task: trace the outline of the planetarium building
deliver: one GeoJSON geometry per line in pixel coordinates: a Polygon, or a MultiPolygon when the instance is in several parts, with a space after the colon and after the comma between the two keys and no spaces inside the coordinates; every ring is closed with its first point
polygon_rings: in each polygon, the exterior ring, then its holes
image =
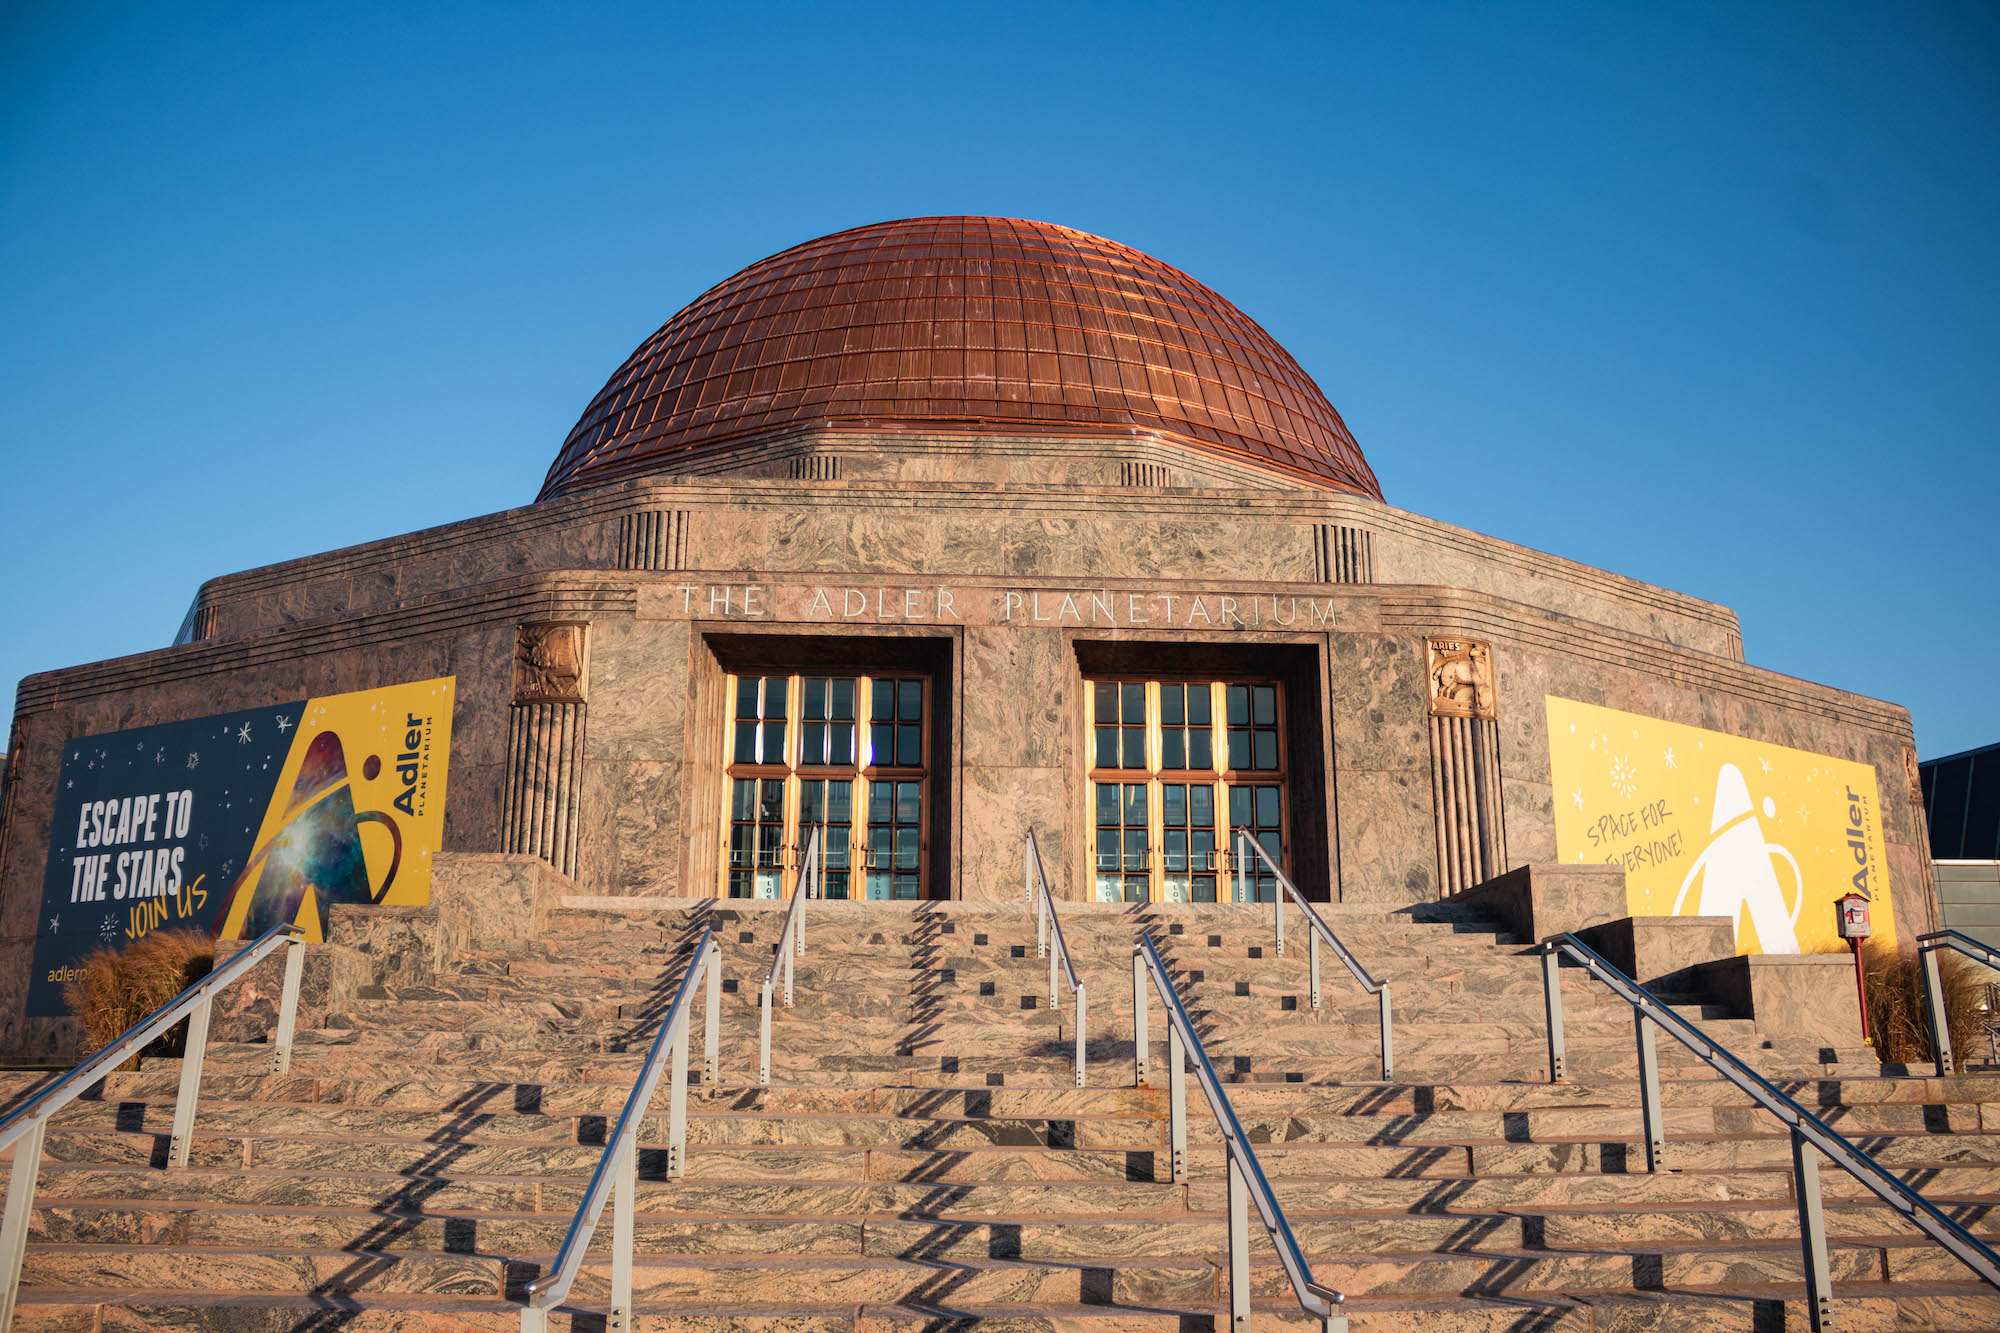
{"type": "Polygon", "coordinates": [[[1128,247],[1056,225],[950,216],[889,222],[822,237],[748,266],[686,305],[615,369],[561,446],[531,505],[208,581],[172,647],[26,678],[12,718],[0,903],[7,1053],[49,1055],[73,1045],[60,983],[84,952],[176,924],[240,939],[289,917],[324,938],[341,904],[425,904],[469,854],[534,859],[567,900],[789,898],[816,832],[826,897],[866,901],[1021,899],[1023,836],[1035,834],[1057,897],[1104,904],[1268,901],[1269,866],[1230,852],[1247,830],[1311,899],[1392,908],[1465,895],[1535,932],[1681,917],[1730,918],[1738,959],[1827,959],[1826,994],[1853,998],[1832,904],[1855,892],[1872,902],[1876,937],[1907,941],[1935,926],[1909,717],[1903,709],[1748,665],[1730,609],[1397,509],[1316,381],[1245,313],[1189,275],[1128,247]]]}

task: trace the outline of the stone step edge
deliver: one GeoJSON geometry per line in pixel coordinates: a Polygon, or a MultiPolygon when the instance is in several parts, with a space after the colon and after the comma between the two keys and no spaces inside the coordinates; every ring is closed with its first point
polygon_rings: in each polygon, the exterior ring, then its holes
{"type": "MultiPolygon", "coordinates": [[[[173,1179],[198,1183],[202,1178],[218,1176],[380,1182],[430,1180],[528,1185],[547,1184],[572,1185],[587,1182],[588,1172],[571,1175],[482,1173],[439,1175],[405,1172],[304,1169],[291,1167],[193,1166],[168,1171],[133,1163],[75,1163],[44,1161],[41,1170],[48,1173],[129,1176],[138,1179],[173,1179]]],[[[765,1179],[653,1178],[641,1178],[641,1186],[737,1184],[784,1188],[954,1184],[956,1188],[1042,1186],[1086,1189],[1091,1186],[1168,1185],[1153,1181],[931,1181],[801,1181],[794,1185],[765,1179]]],[[[1475,1184],[1492,1181],[1545,1182],[1558,1179],[1595,1178],[1633,1179],[1651,1174],[1646,1172],[1563,1171],[1551,1170],[1443,1176],[1408,1177],[1435,1187],[1475,1184]]],[[[1788,1164],[1774,1163],[1767,1166],[1725,1166],[1670,1170],[1669,1174],[1682,1180],[1740,1174],[1766,1174],[1790,1171],[1788,1164]]],[[[1392,1178],[1379,1175],[1313,1175],[1284,1173],[1275,1182],[1281,1185],[1290,1183],[1378,1185],[1392,1178]]],[[[1886,1168],[1892,1173],[1947,1170],[2000,1170],[2000,1162],[1940,1162],[1896,1163],[1886,1168]]],[[[1011,1151],[1077,1151],[1128,1152],[1146,1149],[1106,1149],[1102,1150],[1036,1149],[1031,1146],[1011,1151]]],[[[837,1150],[842,1151],[869,1151],[867,1144],[837,1150]]],[[[883,1147],[883,1151],[926,1151],[883,1147]]],[[[773,1149],[769,1151],[812,1151],[808,1149],[773,1149]]],[[[1221,1145],[1205,1145],[1219,1151],[1221,1145]]]]}
{"type": "MultiPolygon", "coordinates": [[[[719,1225],[723,1223],[793,1223],[815,1227],[865,1227],[885,1225],[949,1225],[953,1227],[1151,1227],[1226,1222],[1224,1210],[1182,1209],[1160,1213],[953,1213],[947,1209],[914,1217],[908,1213],[723,1213],[700,1208],[695,1211],[641,1211],[640,1221],[681,1225],[719,1225]]],[[[54,1199],[36,1202],[36,1212],[61,1213],[72,1211],[179,1213],[237,1213],[243,1217],[393,1221],[499,1221],[561,1223],[572,1216],[572,1208],[528,1213],[458,1209],[423,1211],[222,1203],[184,1199],[54,1199]]],[[[1418,1213],[1410,1211],[1291,1209],[1291,1219],[1356,1223],[1434,1219],[1445,1221],[1516,1221],[1546,1217],[1577,1205],[1502,1205],[1464,1213],[1418,1213]]],[[[1799,1245],[1795,1238],[1769,1241],[1742,1239],[1667,1241],[1591,1249],[1585,1253],[1681,1253],[1773,1245],[1799,1245]]],[[[1345,1260],[1412,1255],[1456,1257],[1489,1251],[1381,1251],[1330,1253],[1345,1260]]],[[[1825,1201],[1828,1213],[1868,1213],[1885,1206],[1870,1199],[1842,1197],[1825,1201]]],[[[1735,1213],[1789,1213],[1789,1201],[1773,1199],[1736,1199],[1735,1213]]],[[[1629,1217],[1646,1209],[1565,1210],[1561,1217],[1629,1217]]],[[[1931,1200],[1950,1209],[1990,1208],[1990,1196],[1931,1200]]],[[[1884,1245],[1923,1247],[1933,1241],[1906,1233],[1881,1233],[1884,1245]]],[[[1867,1248],[1877,1237],[1845,1237],[1833,1243],[1867,1248]]],[[[1579,1253],[1574,1244],[1525,1251],[1529,1253],[1579,1253]]],[[[105,1248],[124,1253],[147,1247],[109,1240],[105,1248]]],[[[36,1241],[31,1245],[91,1245],[86,1241],[36,1241]]],[[[1689,1200],[1676,1211],[1702,1211],[1689,1200]]],[[[733,1255],[708,1255],[707,1259],[727,1259],[733,1255]]]]}
{"type": "MultiPolygon", "coordinates": [[[[723,1271],[807,1272],[842,1269],[958,1268],[972,1270],[1062,1270],[1108,1266],[1160,1269],[1184,1268],[1210,1261],[1207,1254],[1139,1256],[1087,1256],[1040,1260],[966,1256],[799,1255],[790,1253],[656,1254],[634,1249],[634,1268],[693,1268],[723,1271]]],[[[1311,1264],[1450,1264],[1474,1261],[1529,1261],[1586,1256],[1613,1261],[1656,1256],[1797,1253],[1801,1242],[1795,1237],[1625,1244],[1588,1247],[1567,1246],[1477,1245],[1455,1250],[1386,1249],[1361,1251],[1307,1250],[1311,1264]]],[[[443,1259],[501,1262],[517,1267],[546,1268],[555,1259],[556,1249],[518,1254],[347,1249],[321,1246],[237,1246],[177,1243],[160,1247],[109,1243],[32,1242],[30,1250],[44,1255],[125,1256],[147,1251],[218,1260],[279,1256],[388,1259],[402,1263],[443,1259]]],[[[1932,1248],[1928,1237],[1892,1236],[1829,1237],[1831,1251],[1904,1251],[1932,1248]]],[[[1252,1253],[1251,1266],[1262,1270],[1282,1267],[1276,1254],[1252,1253]]],[[[611,1256],[600,1249],[584,1257],[585,1268],[608,1268],[611,1256]]],[[[1202,1219],[1212,1225],[1224,1221],[1221,1214],[1202,1219]]]]}
{"type": "MultiPolygon", "coordinates": [[[[1644,1145],[1643,1135],[1589,1134],[1572,1136],[1403,1138],[1390,1143],[1365,1140],[1251,1141],[1252,1148],[1291,1152],[1367,1148],[1386,1150],[1599,1147],[1644,1145]]],[[[426,1147],[604,1148],[602,1143],[490,1136],[471,1131],[449,1140],[378,1135],[283,1134],[256,1130],[206,1127],[196,1125],[195,1140],[279,1143],[364,1143],[426,1147]]],[[[1091,1122],[1167,1124],[1166,1116],[1095,1117],[1057,1114],[1037,1117],[822,1117],[847,1124],[856,1120],[913,1126],[948,1125],[1001,1125],[1091,1122]]],[[[691,1136],[687,1151],[792,1152],[815,1150],[868,1151],[925,1151],[920,1147],[865,1142],[831,1145],[707,1142],[691,1136]]],[[[1983,1147],[2000,1140],[2000,1129],[1939,1132],[1923,1130],[1864,1132],[1869,1141],[1920,1141],[1983,1147]]],[[[1788,1141],[1789,1131],[1779,1124],[1769,1133],[1711,1133],[1666,1139],[1669,1170],[1675,1149],[1720,1144],[1759,1144],[1788,1141]]],[[[990,1144],[934,1149],[939,1152],[982,1151],[1108,1152],[1160,1150],[1162,1144],[1150,1143],[1121,1148],[1076,1148],[1026,1142],[1018,1145],[990,1144]]],[[[50,1134],[112,1139],[158,1139],[170,1136],[168,1130],[122,1130],[114,1127],[51,1125],[50,1134]]],[[[807,1115],[753,1114],[698,1116],[690,1113],[688,1123],[744,1121],[805,1121],[807,1115]]],[[[1889,1169],[1902,1170],[1929,1166],[2000,1165],[1998,1158],[1994,1162],[1926,1161],[1889,1163],[1889,1169]]],[[[1207,1138],[1207,1127],[1195,1127],[1189,1151],[1221,1150],[1221,1142],[1207,1138]]],[[[638,1145],[642,1150],[665,1151],[669,1145],[641,1134],[638,1145]]],[[[90,1164],[47,1162],[47,1167],[84,1166],[90,1164]]]]}
{"type": "MultiPolygon", "coordinates": [[[[480,1079],[414,1074],[390,1078],[345,1074],[242,1072],[212,1063],[219,1052],[244,1053],[240,1058],[268,1060],[270,1047],[258,1044],[226,1045],[214,1042],[210,1048],[207,1077],[285,1079],[368,1087],[432,1086],[498,1090],[559,1087],[630,1087],[629,1080],[569,1078],[549,1079],[480,1079]]],[[[1259,1086],[1326,1090],[1437,1092],[1460,1089],[1549,1088],[1577,1089],[1587,1097],[1602,1089],[1638,1089],[1637,1079],[1581,1080],[1573,1077],[1555,1085],[1545,1080],[1499,1079],[1494,1080],[1444,1079],[1433,1081],[1349,1079],[1288,1081],[1259,1086]]],[[[856,1092],[907,1092],[911,1094],[989,1094],[996,1091],[1165,1092],[1162,1088],[1116,1083],[1076,1089],[966,1083],[875,1084],[845,1089],[856,1092]]],[[[1771,1080],[1783,1090],[1786,1083],[1851,1083],[1863,1086],[1943,1083],[1955,1084],[1972,1079],[1991,1079],[1991,1075],[1961,1075],[1940,1079],[1932,1075],[1782,1075],[1771,1080]]],[[[833,1085],[775,1079],[769,1084],[722,1082],[702,1084],[698,1070],[690,1070],[690,1092],[707,1098],[766,1092],[825,1092],[833,1085]]],[[[1890,1104],[1969,1104],[2000,1099],[2000,1088],[1987,1087],[1988,1097],[1970,1096],[1961,1101],[1931,1096],[1836,1104],[1840,1106],[1890,1104]]],[[[1675,1078],[1663,1067],[1661,1081],[1664,1087],[1711,1085],[1725,1081],[1717,1074],[1675,1078]]],[[[176,1058],[149,1057],[141,1070],[120,1072],[176,1074],[182,1062],[176,1058]]],[[[269,1098],[267,1104],[298,1105],[337,1105],[346,1103],[269,1098]]],[[[1972,1088],[1947,1088],[1942,1091],[1979,1092],[1972,1088]]],[[[99,1104],[108,1098],[79,1099],[99,1104]]],[[[1690,1072],[1707,1066],[1677,1067],[1690,1072]]],[[[602,1056],[627,1056],[632,1053],[618,1052],[602,1056]]],[[[1567,1102],[1563,1105],[1592,1105],[1587,1102],[1567,1102]]]]}
{"type": "MultiPolygon", "coordinates": [[[[154,1306],[176,1308],[305,1310],[315,1312],[372,1311],[503,1316],[509,1329],[519,1317],[520,1301],[508,1297],[429,1293],[370,1293],[365,1296],[241,1293],[196,1293],[135,1288],[96,1288],[83,1300],[75,1290],[21,1287],[19,1306],[77,1310],[154,1306]]],[[[1802,1306],[1806,1295],[1802,1284],[1745,1284],[1678,1288],[1660,1292],[1609,1289],[1574,1295],[1556,1292],[1471,1293],[1448,1296],[1356,1296],[1345,1301],[1346,1312],[1355,1315],[1517,1311],[1525,1318],[1612,1306],[1672,1307],[1719,1301],[1775,1301],[1802,1306]]],[[[1215,1303],[1150,1305],[1136,1312],[1132,1307],[1050,1303],[999,1306],[922,1303],[843,1305],[781,1303],[712,1305],[659,1304],[635,1302],[634,1315],[723,1318],[866,1320],[936,1316],[1086,1319],[1127,1317],[1135,1312],[1202,1316],[1216,1313],[1215,1303]]],[[[1989,1292],[1980,1282],[1950,1283],[1927,1280],[1906,1283],[1846,1282],[1835,1292],[1836,1307],[1865,1301],[1893,1306],[1929,1299],[1960,1299],[1989,1292]]],[[[1252,1310],[1269,1317],[1296,1312],[1296,1302],[1256,1299],[1252,1310]]],[[[599,1314],[607,1308],[578,1300],[559,1307],[568,1313],[599,1314]]],[[[1930,1326],[1945,1333],[1951,1325],[1930,1326]]]]}
{"type": "MultiPolygon", "coordinates": [[[[1718,1200],[1668,1200],[1650,1204],[1596,1203],[1506,1204],[1474,1209],[1362,1208],[1347,1211],[1289,1209],[1288,1217],[1361,1223],[1431,1219],[1441,1221],[1507,1221],[1528,1219],[1650,1216],[1656,1214],[1795,1213],[1789,1198],[1776,1197],[1718,1200]]],[[[571,1210],[532,1212],[472,1209],[378,1209],[179,1200],[67,1199],[37,1204],[38,1211],[120,1211],[233,1213],[252,1218],[414,1222],[454,1220],[527,1223],[569,1219],[571,1210]]],[[[890,1214],[725,1213],[709,1211],[642,1214],[642,1220],[690,1225],[778,1222],[818,1226],[927,1223],[937,1219],[890,1214]]],[[[1010,1216],[979,1215],[954,1224],[970,1226],[1067,1225],[1092,1218],[1092,1225],[1155,1225],[1163,1218],[1223,1221],[1224,1213],[1189,1210],[1167,1214],[1045,1214],[1010,1216]]],[[[1887,1207],[1871,1197],[1841,1196],[1823,1201],[1827,1214],[1870,1214],[1887,1207]]],[[[1988,1208],[1999,1195],[1968,1195],[1931,1198],[1941,1208],[1988,1208]]],[[[148,1246],[124,1242],[49,1241],[31,1238],[30,1245],[104,1248],[124,1251],[148,1246]]],[[[1727,1238],[1720,1241],[1690,1240],[1684,1244],[1736,1246],[1750,1241],[1727,1238]]],[[[1881,1236],[1904,1244],[1919,1243],[1906,1233],[1886,1232],[1881,1236]]],[[[1544,1246],[1542,1250],[1568,1252],[1575,1246],[1544,1246]]],[[[1844,1243],[1863,1243],[1871,1237],[1848,1237],[1844,1243]]],[[[329,1252],[326,1247],[307,1247],[310,1252],[329,1252]]],[[[1999,1216],[1988,1230],[2000,1230],[1999,1216]]],[[[257,1252],[285,1247],[257,1247],[257,1252]]]]}

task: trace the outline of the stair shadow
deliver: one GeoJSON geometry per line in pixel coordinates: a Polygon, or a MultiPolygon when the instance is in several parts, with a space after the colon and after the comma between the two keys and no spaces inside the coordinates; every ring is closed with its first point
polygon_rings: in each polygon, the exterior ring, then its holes
{"type": "MultiPolygon", "coordinates": [[[[713,921],[714,901],[705,899],[686,910],[678,931],[671,940],[666,960],[630,1022],[621,1030],[607,1037],[603,1046],[607,1052],[618,1053],[643,1049],[650,1044],[666,1014],[694,948],[713,921]]],[[[691,1005],[702,1003],[700,996],[690,996],[691,1005]]]]}
{"type": "Polygon", "coordinates": [[[942,1018],[947,988],[956,980],[951,970],[938,966],[937,961],[943,949],[944,918],[936,903],[925,901],[913,905],[909,942],[911,957],[906,1030],[896,1043],[896,1054],[907,1057],[916,1056],[917,1048],[937,1038],[942,1030],[942,1018]]]}
{"type": "MultiPolygon", "coordinates": [[[[510,1098],[509,1111],[539,1111],[540,1089],[535,1087],[524,1099],[522,1084],[495,1083],[476,1086],[444,1106],[451,1120],[426,1137],[437,1146],[404,1170],[414,1178],[374,1206],[383,1219],[343,1248],[364,1252],[378,1250],[408,1235],[432,1219],[423,1216],[427,1202],[452,1184],[448,1169],[474,1148],[461,1139],[486,1124],[497,1109],[489,1104],[504,1094],[510,1098]]],[[[703,901],[685,914],[656,981],[625,1029],[606,1039],[605,1050],[623,1052],[649,1044],[665,1017],[694,948],[708,925],[712,904],[703,901]]],[[[349,1294],[387,1272],[398,1260],[394,1254],[364,1254],[307,1293],[321,1309],[292,1327],[291,1333],[327,1333],[350,1324],[365,1311],[349,1294]]],[[[446,1253],[477,1253],[477,1221],[469,1219],[442,1219],[446,1253]]],[[[506,1297],[518,1297],[518,1288],[538,1274],[538,1266],[506,1262],[503,1277],[506,1297]]]]}
{"type": "MultiPolygon", "coordinates": [[[[486,1109],[488,1103],[512,1087],[505,1084],[488,1084],[470,1090],[444,1107],[453,1119],[426,1138],[438,1146],[404,1170],[415,1177],[374,1207],[388,1216],[343,1248],[355,1251],[374,1251],[417,1230],[427,1219],[422,1216],[426,1202],[453,1183],[445,1171],[473,1147],[457,1140],[483,1126],[494,1112],[486,1109]]],[[[391,1269],[398,1260],[393,1254],[365,1254],[315,1286],[308,1294],[321,1309],[292,1326],[292,1333],[326,1333],[352,1322],[364,1312],[344,1296],[391,1269]]],[[[475,1236],[469,1233],[463,1238],[468,1250],[474,1244],[475,1236]]]]}

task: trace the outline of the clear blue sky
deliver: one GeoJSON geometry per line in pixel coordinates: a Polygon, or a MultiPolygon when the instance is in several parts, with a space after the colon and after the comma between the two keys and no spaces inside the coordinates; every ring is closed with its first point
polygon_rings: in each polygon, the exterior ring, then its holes
{"type": "Polygon", "coordinates": [[[1990,5],[1430,6],[749,8],[209,5],[9,5],[0,11],[0,488],[9,557],[0,596],[0,679],[165,645],[202,578],[528,502],[575,416],[634,345],[699,291],[762,255],[848,225],[923,213],[990,213],[1060,221],[1148,250],[1221,290],[1284,342],[1344,413],[1395,504],[1735,606],[1752,662],[1908,705],[1925,757],[2000,739],[2000,12],[1990,5]]]}

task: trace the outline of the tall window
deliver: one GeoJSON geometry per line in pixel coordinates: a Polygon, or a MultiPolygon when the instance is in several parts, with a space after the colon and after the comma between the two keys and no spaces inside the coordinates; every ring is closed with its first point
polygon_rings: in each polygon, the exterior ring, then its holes
{"type": "Polygon", "coordinates": [[[915,899],[924,896],[927,782],[926,735],[930,722],[928,681],[920,676],[732,675],[729,686],[735,705],[727,752],[728,814],[722,890],[729,897],[780,898],[796,890],[810,835],[819,831],[825,894],[831,898],[915,899]]]}
{"type": "MultiPolygon", "coordinates": [[[[1281,686],[1267,681],[1121,680],[1090,681],[1086,707],[1091,738],[1095,897],[1100,901],[1214,902],[1228,881],[1224,874],[1235,828],[1245,828],[1285,866],[1285,777],[1281,686]]],[[[1276,894],[1276,878],[1260,863],[1237,867],[1241,897],[1269,902],[1276,894]]]]}

